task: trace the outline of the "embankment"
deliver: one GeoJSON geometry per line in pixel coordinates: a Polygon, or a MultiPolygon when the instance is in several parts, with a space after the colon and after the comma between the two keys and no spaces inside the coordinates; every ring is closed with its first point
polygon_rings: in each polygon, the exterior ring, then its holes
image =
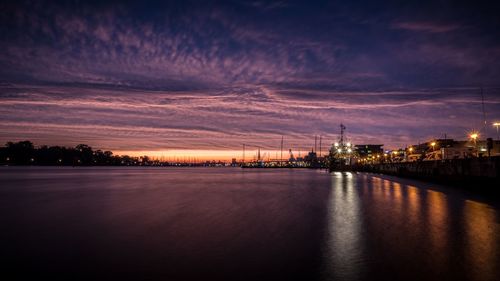
{"type": "Polygon", "coordinates": [[[359,171],[385,174],[424,180],[450,185],[464,187],[468,189],[479,189],[500,194],[500,157],[484,157],[482,158],[458,159],[449,160],[423,161],[400,163],[384,163],[368,165],[358,165],[354,167],[354,171],[359,171]]]}

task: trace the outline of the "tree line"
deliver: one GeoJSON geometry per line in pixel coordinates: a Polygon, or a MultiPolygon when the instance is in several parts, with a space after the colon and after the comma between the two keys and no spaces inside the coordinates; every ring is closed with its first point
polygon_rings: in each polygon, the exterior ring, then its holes
{"type": "Polygon", "coordinates": [[[120,166],[143,165],[151,165],[160,164],[155,161],[151,161],[148,156],[136,157],[131,157],[126,155],[122,156],[115,155],[110,151],[94,150],[89,146],[84,144],[80,144],[75,147],[49,146],[44,145],[36,148],[31,141],[20,141],[18,142],[7,142],[4,147],[0,147],[0,164],[5,165],[44,165],[51,166],[55,165],[68,166],[94,166],[103,165],[120,166]]]}

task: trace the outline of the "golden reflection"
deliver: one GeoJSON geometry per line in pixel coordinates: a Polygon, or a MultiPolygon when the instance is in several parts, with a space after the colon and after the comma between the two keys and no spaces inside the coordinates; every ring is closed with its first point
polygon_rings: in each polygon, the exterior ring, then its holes
{"type": "Polygon", "coordinates": [[[394,219],[398,220],[402,219],[401,217],[402,213],[403,203],[402,188],[401,184],[396,182],[392,182],[392,196],[391,196],[394,213],[394,219]]]}
{"type": "Polygon", "coordinates": [[[418,188],[414,186],[408,185],[407,188],[408,211],[408,216],[413,225],[418,225],[418,221],[420,216],[420,201],[421,199],[419,194],[418,193],[419,189],[418,188]]]}
{"type": "Polygon", "coordinates": [[[465,200],[464,214],[465,226],[467,241],[466,255],[473,268],[471,274],[479,280],[494,280],[496,267],[499,266],[500,262],[497,255],[497,246],[496,236],[500,230],[498,224],[495,219],[495,212],[489,205],[473,201],[465,200]]]}
{"type": "Polygon", "coordinates": [[[430,243],[431,243],[434,250],[432,256],[436,261],[436,263],[445,264],[447,242],[448,242],[449,225],[447,221],[448,219],[448,215],[447,200],[446,195],[441,192],[431,190],[427,190],[427,195],[428,221],[428,225],[429,229],[428,231],[430,243]]]}
{"type": "Polygon", "coordinates": [[[373,187],[371,188],[377,189],[381,188],[382,179],[378,177],[372,177],[373,187]]]}
{"type": "Polygon", "coordinates": [[[390,189],[391,181],[387,180],[383,180],[383,195],[385,199],[389,194],[390,192],[390,189]]]}
{"type": "Polygon", "coordinates": [[[398,182],[393,182],[394,198],[396,202],[401,203],[402,197],[402,190],[401,184],[397,183],[398,182]]]}

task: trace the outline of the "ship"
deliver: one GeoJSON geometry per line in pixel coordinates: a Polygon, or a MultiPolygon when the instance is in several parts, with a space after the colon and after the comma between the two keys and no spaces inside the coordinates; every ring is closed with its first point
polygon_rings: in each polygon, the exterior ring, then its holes
{"type": "Polygon", "coordinates": [[[346,127],[342,124],[340,124],[340,136],[338,142],[333,143],[327,158],[328,162],[328,168],[330,172],[341,171],[339,172],[346,171],[350,171],[352,168],[352,160],[355,155],[355,151],[353,150],[353,146],[351,142],[347,141],[345,134],[346,127]]]}

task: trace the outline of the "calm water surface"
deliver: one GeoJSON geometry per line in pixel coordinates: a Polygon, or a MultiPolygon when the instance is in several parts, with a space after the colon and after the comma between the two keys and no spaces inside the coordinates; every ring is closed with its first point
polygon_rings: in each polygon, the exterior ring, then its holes
{"type": "Polygon", "coordinates": [[[500,214],[498,201],[431,184],[378,175],[342,173],[329,174],[322,171],[221,168],[69,168],[3,167],[0,171],[0,225],[1,273],[5,280],[26,279],[30,276],[94,280],[112,279],[217,280],[500,280],[500,214]]]}

